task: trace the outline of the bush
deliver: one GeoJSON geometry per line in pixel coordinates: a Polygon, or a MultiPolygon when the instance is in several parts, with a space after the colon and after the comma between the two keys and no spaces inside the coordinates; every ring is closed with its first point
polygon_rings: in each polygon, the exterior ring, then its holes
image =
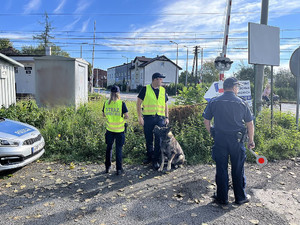
{"type": "MultiPolygon", "coordinates": [[[[282,113],[278,111],[274,113],[273,128],[271,130],[271,115],[269,109],[264,109],[261,113],[257,118],[256,123],[255,139],[256,147],[255,151],[257,151],[260,155],[264,155],[270,161],[274,160],[285,159],[298,156],[300,155],[300,133],[297,129],[295,123],[295,116],[289,113],[282,113]]],[[[254,160],[254,157],[250,157],[250,159],[254,160]]]]}
{"type": "MultiPolygon", "coordinates": [[[[47,160],[58,160],[63,162],[80,161],[104,162],[106,149],[105,138],[105,118],[102,117],[102,108],[106,97],[81,106],[77,109],[70,107],[62,107],[50,109],[38,108],[34,101],[23,101],[11,106],[7,109],[4,108],[0,109],[0,116],[28,123],[39,128],[46,142],[46,151],[43,158],[47,160]]],[[[211,149],[213,142],[205,128],[202,116],[205,104],[198,104],[198,101],[202,101],[198,95],[202,95],[204,91],[200,86],[195,89],[184,89],[181,98],[181,104],[189,103],[192,98],[193,103],[197,102],[197,104],[187,105],[171,106],[169,114],[172,131],[185,153],[188,164],[205,163],[212,162],[211,155],[211,149]]],[[[256,146],[255,151],[262,155],[266,156],[269,161],[280,159],[285,159],[300,155],[300,133],[296,128],[294,115],[285,113],[275,112],[274,115],[273,130],[271,131],[270,110],[264,109],[258,117],[256,121],[255,140],[256,146]]],[[[128,128],[126,135],[126,141],[123,150],[124,163],[134,164],[141,163],[145,156],[146,150],[145,140],[142,127],[138,124],[136,108],[136,103],[127,101],[126,104],[129,111],[128,128]]],[[[247,150],[248,160],[254,162],[255,158],[247,150]]]]}
{"type": "MultiPolygon", "coordinates": [[[[175,90],[175,85],[176,84],[172,83],[171,84],[165,87],[167,94],[171,96],[176,95],[175,90]]],[[[177,85],[177,93],[183,89],[184,85],[185,84],[179,83],[177,85]]]]}

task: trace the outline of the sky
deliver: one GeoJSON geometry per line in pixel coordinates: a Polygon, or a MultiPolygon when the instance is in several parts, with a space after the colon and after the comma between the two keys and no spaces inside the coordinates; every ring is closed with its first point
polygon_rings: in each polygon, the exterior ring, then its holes
{"type": "MultiPolygon", "coordinates": [[[[38,46],[38,41],[33,39],[33,35],[40,34],[44,29],[44,13],[47,12],[53,29],[50,34],[54,37],[51,41],[75,58],[83,57],[87,62],[94,63],[94,68],[106,69],[132,61],[137,55],[152,58],[158,55],[164,55],[175,62],[178,45],[178,63],[185,71],[187,55],[189,66],[187,70],[191,71],[194,57],[194,47],[199,46],[203,51],[203,62],[214,60],[222,52],[226,15],[227,0],[138,0],[21,0],[1,0],[0,25],[0,38],[9,38],[16,49],[20,49],[26,45],[38,46]]],[[[242,64],[248,66],[248,22],[260,23],[261,11],[261,0],[232,0],[232,5],[230,18],[229,35],[226,56],[234,61],[231,70],[227,72],[229,76],[238,70],[242,64]]],[[[273,69],[289,68],[289,61],[292,54],[300,45],[300,0],[269,0],[268,25],[280,28],[280,66],[273,69]]],[[[199,54],[199,66],[201,63],[201,54],[199,54]]]]}

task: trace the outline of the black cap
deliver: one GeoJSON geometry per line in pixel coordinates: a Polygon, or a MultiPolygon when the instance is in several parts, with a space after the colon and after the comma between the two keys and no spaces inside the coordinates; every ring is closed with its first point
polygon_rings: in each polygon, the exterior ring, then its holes
{"type": "Polygon", "coordinates": [[[117,86],[115,85],[111,87],[111,92],[116,92],[114,93],[119,92],[120,92],[120,88],[117,86]]]}
{"type": "Polygon", "coordinates": [[[234,77],[230,77],[226,79],[223,84],[223,88],[224,90],[233,88],[235,85],[241,85],[238,80],[234,77]]]}
{"type": "Polygon", "coordinates": [[[154,73],[152,76],[152,80],[156,79],[157,78],[164,78],[166,77],[161,74],[157,72],[158,73],[154,73]]]}

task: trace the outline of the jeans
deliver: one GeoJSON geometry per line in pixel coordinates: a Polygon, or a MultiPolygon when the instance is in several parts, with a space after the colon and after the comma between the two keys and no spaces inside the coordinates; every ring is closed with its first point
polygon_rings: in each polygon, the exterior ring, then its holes
{"type": "Polygon", "coordinates": [[[125,142],[125,136],[124,132],[118,133],[107,131],[106,130],[105,139],[107,145],[106,154],[106,159],[105,164],[106,168],[110,168],[111,167],[112,153],[112,149],[114,141],[116,140],[116,170],[122,170],[122,148],[125,142]]]}

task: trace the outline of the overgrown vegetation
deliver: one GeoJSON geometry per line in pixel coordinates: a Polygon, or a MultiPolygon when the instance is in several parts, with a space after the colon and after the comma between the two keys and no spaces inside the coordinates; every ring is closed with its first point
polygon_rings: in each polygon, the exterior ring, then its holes
{"type": "MultiPolygon", "coordinates": [[[[4,108],[0,109],[0,116],[16,120],[27,123],[39,128],[46,141],[46,152],[43,159],[50,160],[56,160],[68,163],[74,161],[90,161],[102,163],[104,161],[106,146],[104,138],[105,130],[105,120],[102,116],[102,108],[105,100],[103,96],[80,107],[76,110],[73,108],[61,107],[53,109],[38,108],[34,101],[22,101],[6,109],[4,108]]],[[[181,145],[186,155],[187,162],[191,164],[212,162],[211,155],[211,148],[213,141],[205,129],[202,117],[202,113],[206,105],[203,101],[203,97],[205,90],[199,84],[195,87],[183,88],[179,96],[176,101],[176,105],[171,106],[169,115],[173,133],[181,145]]],[[[300,134],[297,130],[295,124],[295,117],[291,114],[275,112],[274,117],[273,128],[271,131],[270,111],[266,109],[257,117],[255,138],[256,146],[255,151],[262,155],[266,156],[270,161],[278,159],[284,159],[300,155],[300,134]]],[[[128,121],[129,125],[126,136],[126,143],[123,150],[124,162],[131,164],[141,163],[145,155],[146,150],[145,141],[142,127],[137,123],[136,102],[126,102],[128,108],[130,117],[128,121]]],[[[254,157],[249,154],[247,160],[255,161],[254,157]]]]}

